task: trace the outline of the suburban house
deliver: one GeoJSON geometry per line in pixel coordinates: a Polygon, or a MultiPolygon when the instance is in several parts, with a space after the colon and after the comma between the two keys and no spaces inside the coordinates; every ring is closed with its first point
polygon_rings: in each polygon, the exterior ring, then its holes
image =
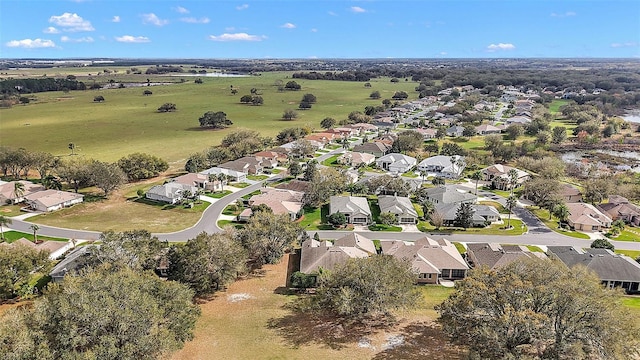
{"type": "Polygon", "coordinates": [[[437,205],[442,204],[474,203],[477,197],[469,192],[463,191],[459,191],[455,185],[445,185],[432,188],[427,190],[427,199],[437,205]]]}
{"type": "Polygon", "coordinates": [[[253,154],[253,156],[259,161],[263,163],[267,162],[271,164],[276,166],[287,161],[288,157],[284,154],[273,151],[261,151],[253,154]]]}
{"type": "MultiPolygon", "coordinates": [[[[472,226],[477,227],[485,227],[487,223],[492,223],[500,221],[500,215],[497,209],[492,206],[486,205],[472,204],[471,207],[473,211],[472,222],[472,226]]],[[[461,203],[453,203],[451,204],[436,205],[435,210],[443,217],[443,225],[448,226],[456,226],[456,215],[461,203]]]]}
{"type": "Polygon", "coordinates": [[[219,167],[240,172],[247,174],[258,174],[262,173],[263,169],[262,163],[254,157],[246,156],[239,159],[227,162],[219,165],[219,167]]]}
{"type": "Polygon", "coordinates": [[[385,143],[381,142],[377,142],[367,142],[353,147],[353,151],[356,152],[371,154],[375,156],[375,157],[379,157],[383,156],[389,152],[391,148],[391,146],[385,143]]]}
{"type": "Polygon", "coordinates": [[[342,138],[343,137],[339,134],[327,132],[322,132],[324,133],[315,133],[305,136],[305,139],[311,141],[316,141],[326,145],[332,142],[334,142],[342,138]]]}
{"type": "Polygon", "coordinates": [[[336,240],[332,243],[328,241],[319,241],[311,239],[307,239],[302,243],[300,265],[300,272],[307,274],[313,274],[318,273],[320,269],[327,270],[333,270],[335,266],[343,263],[352,258],[365,258],[377,253],[375,246],[371,240],[358,234],[353,233],[336,240]]]}
{"type": "Polygon", "coordinates": [[[507,118],[505,122],[508,125],[516,124],[525,125],[531,123],[531,119],[527,117],[521,116],[516,116],[508,118],[507,118]]]}
{"type": "Polygon", "coordinates": [[[363,135],[367,132],[377,132],[378,128],[374,125],[366,123],[357,123],[355,124],[354,124],[344,125],[349,128],[355,129],[358,131],[358,135],[363,135]]]}
{"type": "Polygon", "coordinates": [[[307,181],[297,180],[295,179],[285,183],[281,183],[276,186],[277,189],[282,189],[291,190],[304,193],[308,192],[311,185],[311,183],[307,181]]]}
{"type": "Polygon", "coordinates": [[[517,184],[520,185],[521,184],[530,178],[530,175],[526,172],[516,168],[510,166],[499,164],[495,164],[481,170],[482,176],[482,180],[485,181],[491,182],[491,186],[496,189],[503,190],[509,190],[511,186],[509,172],[514,169],[516,173],[517,184]]]}
{"type": "Polygon", "coordinates": [[[534,258],[547,259],[546,254],[539,252],[531,252],[526,246],[518,245],[501,245],[497,243],[467,243],[467,261],[473,268],[485,266],[492,270],[497,270],[517,260],[523,259],[534,258]]]}
{"type": "Polygon", "coordinates": [[[419,128],[414,129],[414,130],[422,135],[424,140],[428,140],[436,138],[437,130],[432,128],[425,128],[427,129],[419,128]]]}
{"type": "MultiPolygon", "coordinates": [[[[248,202],[248,206],[266,205],[271,209],[273,213],[278,215],[283,214],[288,214],[293,222],[300,216],[303,205],[302,200],[305,193],[290,190],[271,188],[260,188],[261,194],[252,196],[248,202]]],[[[248,218],[239,218],[237,220],[244,221],[248,220],[248,218]]],[[[252,209],[248,209],[250,213],[252,209]]]]}
{"type": "Polygon", "coordinates": [[[565,203],[571,203],[582,202],[582,193],[576,188],[570,185],[566,184],[564,184],[561,188],[559,194],[563,199],[565,203]]]}
{"type": "Polygon", "coordinates": [[[629,294],[640,293],[640,265],[632,259],[626,256],[615,253],[607,249],[596,249],[588,248],[584,250],[570,246],[548,246],[547,252],[550,257],[560,259],[569,269],[577,265],[581,265],[595,272],[605,286],[612,288],[622,288],[629,294]]]}
{"type": "Polygon", "coordinates": [[[185,184],[181,184],[176,182],[169,182],[162,185],[158,185],[154,186],[146,192],[145,197],[148,199],[167,203],[174,204],[178,203],[184,199],[187,192],[193,195],[198,191],[198,188],[192,185],[185,184]]]}
{"type": "Polygon", "coordinates": [[[41,191],[25,196],[25,202],[34,210],[44,212],[49,212],[57,210],[83,202],[84,195],[75,193],[50,189],[48,190],[41,191]]]}
{"type": "Polygon", "coordinates": [[[23,189],[16,193],[16,181],[12,181],[0,184],[0,204],[15,204],[24,201],[25,196],[41,191],[45,190],[45,187],[39,184],[35,184],[29,181],[19,180],[18,183],[22,184],[23,189]]]}
{"type": "Polygon", "coordinates": [[[459,137],[463,136],[464,128],[464,127],[457,125],[453,126],[452,126],[446,130],[446,135],[448,136],[455,137],[459,137]]]}
{"type": "Polygon", "coordinates": [[[437,240],[425,237],[412,242],[407,242],[399,240],[389,241],[381,241],[382,253],[410,263],[413,269],[417,274],[417,283],[422,284],[438,284],[442,280],[459,280],[465,277],[469,268],[465,261],[452,243],[445,239],[437,240]]]}
{"type": "Polygon", "coordinates": [[[218,191],[222,189],[222,183],[219,181],[214,179],[210,179],[209,176],[201,173],[188,173],[172,179],[172,181],[181,184],[194,186],[200,189],[208,190],[213,191],[218,191]]]}
{"type": "Polygon", "coordinates": [[[17,240],[10,244],[6,242],[0,243],[0,246],[14,246],[12,247],[23,246],[28,247],[40,251],[44,251],[49,254],[49,260],[55,260],[60,257],[66,252],[74,246],[71,241],[41,241],[37,244],[32,241],[27,239],[23,237],[17,240]]]}
{"type": "Polygon", "coordinates": [[[476,127],[476,133],[480,135],[499,134],[503,131],[499,128],[495,126],[488,124],[483,124],[476,127]]]}
{"type": "Polygon", "coordinates": [[[53,282],[57,283],[62,281],[67,273],[73,273],[80,270],[84,266],[86,262],[86,258],[91,255],[91,246],[82,246],[76,248],[64,257],[65,258],[55,265],[51,270],[49,274],[51,277],[53,282]]]}
{"type": "Polygon", "coordinates": [[[220,167],[214,167],[203,171],[199,173],[209,176],[208,175],[212,174],[216,175],[223,174],[231,179],[236,182],[244,182],[246,179],[247,173],[220,167]]]}
{"type": "Polygon", "coordinates": [[[416,210],[408,197],[400,197],[392,195],[380,195],[378,198],[378,203],[381,213],[389,212],[394,214],[399,224],[416,224],[418,219],[418,215],[416,210]]]}
{"type": "Polygon", "coordinates": [[[376,160],[376,164],[379,168],[395,173],[404,173],[412,169],[416,164],[416,159],[412,157],[403,154],[397,153],[392,153],[381,157],[376,160]]]}
{"type": "Polygon", "coordinates": [[[373,119],[371,123],[379,129],[383,130],[386,129],[390,129],[388,130],[394,129],[398,126],[397,125],[396,121],[395,123],[393,118],[389,117],[383,117],[385,118],[381,118],[373,119]]]}
{"type": "Polygon", "coordinates": [[[337,158],[337,162],[340,164],[346,165],[354,167],[365,166],[369,165],[375,162],[375,156],[371,154],[352,151],[348,151],[341,155],[337,158]]]}
{"type": "Polygon", "coordinates": [[[372,214],[366,197],[341,196],[330,196],[330,207],[329,214],[340,213],[345,214],[347,221],[347,223],[357,225],[369,225],[372,221],[372,214]]]}
{"type": "Polygon", "coordinates": [[[458,155],[451,156],[437,155],[425,159],[419,163],[417,167],[418,171],[423,172],[434,173],[435,176],[452,179],[456,179],[461,175],[465,168],[464,159],[458,155]]]}
{"type": "Polygon", "coordinates": [[[621,196],[615,195],[611,195],[608,199],[608,203],[605,203],[597,205],[598,210],[599,210],[608,216],[613,220],[622,220],[628,223],[636,226],[640,226],[640,207],[632,203],[627,199],[621,196]]]}
{"type": "Polygon", "coordinates": [[[337,128],[332,128],[325,131],[327,133],[335,134],[341,138],[348,138],[354,136],[358,136],[360,131],[356,129],[349,127],[335,127],[337,128]]]}
{"type": "Polygon", "coordinates": [[[568,223],[573,229],[583,231],[600,231],[611,226],[612,220],[611,218],[604,214],[592,205],[585,203],[567,203],[566,205],[569,210],[570,214],[568,218],[568,223]]]}

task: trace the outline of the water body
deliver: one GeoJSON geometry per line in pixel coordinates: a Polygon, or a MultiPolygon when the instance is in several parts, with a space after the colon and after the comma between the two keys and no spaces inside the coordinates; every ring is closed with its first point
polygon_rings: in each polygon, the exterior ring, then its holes
{"type": "MultiPolygon", "coordinates": [[[[640,173],[640,153],[632,151],[623,151],[601,150],[593,150],[595,152],[612,156],[619,158],[625,159],[624,163],[613,167],[618,170],[623,171],[629,170],[636,173],[640,173]]],[[[565,152],[561,155],[561,159],[565,162],[570,163],[576,163],[585,158],[594,159],[588,153],[580,151],[565,152]]]]}
{"type": "Polygon", "coordinates": [[[640,123],[640,110],[632,110],[623,115],[622,118],[626,121],[636,123],[640,123]]]}
{"type": "Polygon", "coordinates": [[[196,73],[198,74],[188,73],[173,74],[170,76],[177,76],[184,77],[182,76],[193,77],[247,77],[250,75],[238,74],[232,74],[215,72],[212,72],[203,74],[196,73]]]}

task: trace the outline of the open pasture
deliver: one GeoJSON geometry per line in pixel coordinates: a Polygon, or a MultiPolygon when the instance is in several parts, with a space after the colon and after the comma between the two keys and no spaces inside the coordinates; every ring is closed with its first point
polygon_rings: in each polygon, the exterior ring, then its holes
{"type": "MultiPolygon", "coordinates": [[[[14,105],[11,109],[0,109],[0,143],[5,146],[24,147],[33,151],[47,151],[57,155],[69,155],[68,144],[74,143],[78,154],[105,161],[114,161],[125,155],[135,152],[150,153],[164,158],[170,162],[172,167],[181,167],[190,154],[216,144],[229,132],[239,128],[249,128],[270,136],[276,135],[283,127],[304,126],[318,129],[320,121],[327,116],[343,120],[352,110],[362,111],[366,105],[379,105],[381,100],[369,100],[369,94],[375,90],[380,91],[383,99],[390,98],[396,90],[408,91],[411,100],[417,98],[414,81],[391,83],[388,78],[371,79],[372,88],[366,88],[362,82],[350,82],[296,79],[303,89],[299,91],[279,91],[276,82],[280,80],[285,83],[291,79],[291,73],[277,72],[256,76],[225,78],[202,77],[203,84],[194,83],[195,77],[182,76],[187,82],[167,85],[64,92],[51,92],[31,94],[32,102],[27,105],[14,105]],[[224,111],[234,123],[230,128],[222,130],[201,129],[197,119],[207,111],[224,111]],[[298,111],[299,117],[291,122],[280,119],[284,110],[297,108],[304,93],[313,93],[318,99],[311,110],[298,111]],[[249,94],[254,87],[264,99],[264,106],[245,105],[239,102],[241,96],[249,94]],[[175,103],[178,111],[158,114],[157,108],[165,103],[175,103]],[[102,95],[106,101],[99,103],[92,101],[96,95],[102,95]],[[154,93],[148,96],[142,95],[147,88],[154,93]],[[236,95],[231,94],[231,88],[238,90],[236,95]]],[[[147,75],[138,75],[138,82],[146,83],[147,75]]],[[[167,81],[174,81],[176,77],[166,76],[167,81]]]]}

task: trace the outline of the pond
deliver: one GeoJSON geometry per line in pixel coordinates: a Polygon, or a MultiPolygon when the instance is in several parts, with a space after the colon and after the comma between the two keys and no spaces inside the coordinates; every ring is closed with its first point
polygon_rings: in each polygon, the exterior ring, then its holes
{"type": "Polygon", "coordinates": [[[609,163],[615,169],[621,171],[631,170],[633,172],[640,173],[640,153],[632,151],[622,151],[604,150],[598,149],[590,152],[580,151],[575,151],[563,153],[561,156],[562,160],[568,163],[577,163],[584,159],[589,159],[592,161],[597,161],[599,160],[605,163],[609,163]],[[599,153],[605,156],[598,156],[599,153]],[[607,161],[608,159],[613,161],[607,161]]]}

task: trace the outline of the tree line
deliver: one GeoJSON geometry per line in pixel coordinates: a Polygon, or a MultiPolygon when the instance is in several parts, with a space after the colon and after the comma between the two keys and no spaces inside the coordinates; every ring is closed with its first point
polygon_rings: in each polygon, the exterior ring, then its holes
{"type": "Polygon", "coordinates": [[[79,81],[72,75],[70,75],[65,78],[52,78],[48,77],[42,78],[34,78],[16,79],[12,78],[0,81],[0,92],[3,96],[23,94],[27,94],[43,92],[54,91],[87,90],[87,87],[84,82],[79,81]]]}

